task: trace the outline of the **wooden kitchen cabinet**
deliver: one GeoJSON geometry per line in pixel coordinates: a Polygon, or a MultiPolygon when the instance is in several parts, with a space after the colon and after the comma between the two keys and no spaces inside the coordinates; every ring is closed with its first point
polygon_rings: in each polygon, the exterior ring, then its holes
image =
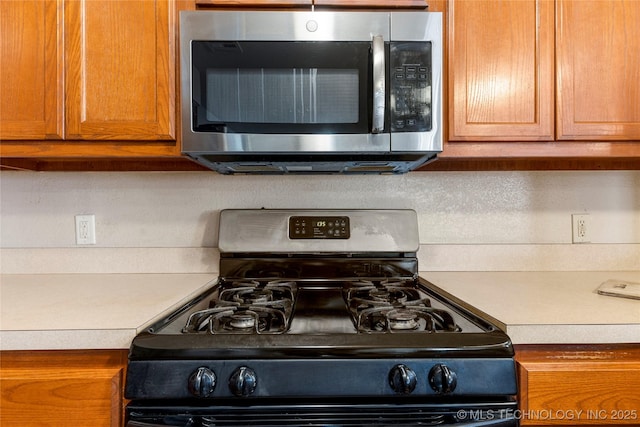
{"type": "Polygon", "coordinates": [[[174,18],[170,17],[169,2],[165,0],[147,1],[107,1],[67,0],[65,4],[66,106],[66,139],[103,140],[175,140],[175,91],[174,18]]]}
{"type": "Polygon", "coordinates": [[[0,424],[4,427],[52,426],[69,426],[116,427],[124,425],[124,384],[127,355],[127,350],[89,350],[85,351],[5,351],[0,354],[0,377],[1,399],[0,424]]]}
{"type": "Polygon", "coordinates": [[[449,45],[449,141],[517,141],[554,140],[553,126],[554,102],[553,96],[554,70],[554,0],[501,1],[489,0],[468,1],[464,0],[450,0],[449,5],[448,39],[449,45]]]}
{"type": "Polygon", "coordinates": [[[637,23],[640,18],[640,2],[633,0],[491,0],[481,1],[449,0],[448,5],[448,134],[440,160],[427,166],[423,170],[604,169],[640,169],[640,30],[637,23]]]}
{"type": "Polygon", "coordinates": [[[640,344],[619,344],[621,345],[565,346],[516,346],[516,357],[519,380],[519,408],[521,412],[521,426],[576,425],[640,425],[640,344]]]}
{"type": "Polygon", "coordinates": [[[14,139],[25,140],[63,139],[63,90],[62,21],[62,3],[56,0],[33,0],[15,1],[1,0],[0,8],[0,140],[14,139]]]}
{"type": "Polygon", "coordinates": [[[558,69],[557,96],[557,139],[577,140],[640,140],[640,25],[640,2],[636,0],[557,0],[557,65],[558,69]]]}
{"type": "Polygon", "coordinates": [[[2,145],[0,153],[4,157],[62,157],[71,158],[180,156],[176,141],[176,58],[178,5],[185,2],[170,0],[122,0],[106,1],[70,0],[19,2],[1,0],[2,14],[2,145]]]}

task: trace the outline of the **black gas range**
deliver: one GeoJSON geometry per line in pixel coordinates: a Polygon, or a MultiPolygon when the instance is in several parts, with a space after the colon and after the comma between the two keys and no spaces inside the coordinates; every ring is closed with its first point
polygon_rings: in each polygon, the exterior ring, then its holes
{"type": "Polygon", "coordinates": [[[418,276],[418,229],[416,212],[409,210],[261,210],[222,210],[219,231],[220,277],[212,288],[136,337],[130,349],[125,396],[132,401],[127,408],[128,427],[169,425],[180,426],[294,426],[421,425],[516,426],[516,380],[512,345],[506,334],[481,317],[463,308],[456,300],[418,276]]]}

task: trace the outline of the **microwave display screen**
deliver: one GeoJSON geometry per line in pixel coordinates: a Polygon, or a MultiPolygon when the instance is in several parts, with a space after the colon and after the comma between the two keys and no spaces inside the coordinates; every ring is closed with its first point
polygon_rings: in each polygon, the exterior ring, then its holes
{"type": "Polygon", "coordinates": [[[235,122],[256,123],[308,124],[321,123],[357,123],[359,108],[359,78],[357,69],[295,68],[288,69],[276,68],[243,69],[237,68],[208,68],[206,72],[206,118],[208,122],[225,123],[235,122]]]}

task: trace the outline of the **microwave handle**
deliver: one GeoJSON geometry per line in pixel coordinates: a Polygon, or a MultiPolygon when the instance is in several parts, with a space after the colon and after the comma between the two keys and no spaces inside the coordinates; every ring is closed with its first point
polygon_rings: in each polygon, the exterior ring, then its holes
{"type": "Polygon", "coordinates": [[[372,133],[381,133],[384,129],[385,105],[385,64],[384,43],[383,36],[377,35],[372,38],[373,72],[373,106],[372,129],[372,133]]]}

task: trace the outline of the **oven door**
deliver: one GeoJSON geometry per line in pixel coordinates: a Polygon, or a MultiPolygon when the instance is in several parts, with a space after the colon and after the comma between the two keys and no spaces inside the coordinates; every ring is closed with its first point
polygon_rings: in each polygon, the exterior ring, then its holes
{"type": "Polygon", "coordinates": [[[228,406],[218,405],[214,407],[196,406],[180,406],[168,405],[160,407],[141,405],[134,403],[129,405],[128,411],[129,420],[126,427],[178,426],[185,427],[266,426],[414,426],[434,426],[451,425],[469,427],[510,427],[519,425],[517,418],[517,406],[515,402],[489,403],[440,403],[436,404],[380,402],[376,404],[352,401],[347,403],[325,402],[278,404],[255,404],[248,401],[241,404],[236,403],[228,406]]]}

